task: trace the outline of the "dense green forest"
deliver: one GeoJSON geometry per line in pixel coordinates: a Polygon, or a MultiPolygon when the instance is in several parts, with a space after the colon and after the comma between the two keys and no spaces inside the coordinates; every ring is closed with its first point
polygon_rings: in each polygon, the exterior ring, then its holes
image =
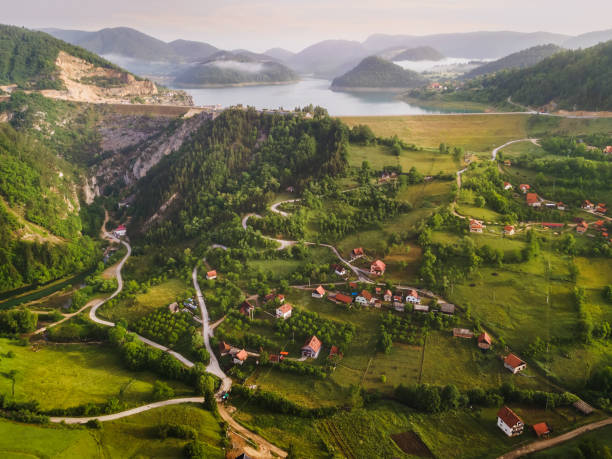
{"type": "Polygon", "coordinates": [[[82,48],[64,42],[44,33],[13,26],[0,25],[0,84],[16,84],[20,87],[30,89],[61,89],[62,84],[58,77],[58,71],[55,62],[60,51],[64,51],[73,56],[80,58],[97,66],[108,68],[117,68],[112,64],[96,55],[82,48]]]}
{"type": "Polygon", "coordinates": [[[557,104],[559,108],[573,110],[612,110],[612,41],[583,50],[559,52],[532,67],[518,70],[503,71],[482,80],[475,80],[466,86],[465,94],[468,98],[493,102],[505,101],[510,96],[514,102],[536,107],[543,106],[553,102],[557,104]]]}
{"type": "Polygon", "coordinates": [[[312,180],[340,174],[345,170],[347,163],[348,128],[338,120],[329,118],[323,110],[317,110],[314,119],[305,119],[300,116],[260,114],[253,109],[244,110],[234,109],[223,112],[216,120],[205,123],[178,151],[162,160],[138,185],[136,201],[130,209],[135,209],[135,226],[141,225],[159,210],[162,205],[172,199],[173,218],[167,218],[150,232],[163,239],[194,236],[204,230],[236,219],[239,213],[262,211],[274,193],[289,186],[301,189],[312,180]]]}
{"type": "Polygon", "coordinates": [[[371,56],[362,60],[356,67],[345,74],[334,79],[332,83],[332,89],[337,88],[415,88],[426,84],[427,80],[416,72],[404,69],[400,66],[376,56],[371,56]]]}

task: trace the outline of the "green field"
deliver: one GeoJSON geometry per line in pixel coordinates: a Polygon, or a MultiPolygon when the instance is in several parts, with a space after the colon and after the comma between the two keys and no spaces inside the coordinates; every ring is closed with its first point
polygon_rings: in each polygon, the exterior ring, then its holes
{"type": "MultiPolygon", "coordinates": [[[[130,405],[138,405],[149,401],[155,380],[164,379],[149,372],[136,372],[127,370],[114,349],[108,346],[75,344],[60,345],[44,344],[36,351],[30,346],[19,346],[6,339],[0,339],[0,353],[15,352],[15,357],[0,359],[0,373],[5,373],[13,369],[17,370],[15,389],[16,400],[38,400],[42,409],[67,408],[89,403],[103,403],[112,398],[116,398],[130,405]]],[[[176,395],[192,395],[192,390],[182,383],[169,382],[175,389],[176,395]]],[[[0,377],[0,393],[11,393],[11,381],[5,377],[0,377]]]]}

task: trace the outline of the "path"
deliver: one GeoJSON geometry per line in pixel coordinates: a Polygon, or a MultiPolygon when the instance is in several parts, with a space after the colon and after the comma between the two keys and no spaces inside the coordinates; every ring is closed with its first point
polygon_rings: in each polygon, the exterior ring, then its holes
{"type": "Polygon", "coordinates": [[[82,424],[95,419],[102,422],[110,421],[130,416],[160,407],[186,403],[204,403],[204,397],[192,397],[190,398],[184,398],[172,399],[153,403],[116,413],[107,415],[87,417],[51,417],[49,422],[59,423],[63,422],[67,424],[82,424]]]}
{"type": "MultiPolygon", "coordinates": [[[[297,241],[286,240],[278,239],[267,236],[262,235],[263,238],[269,240],[276,242],[281,246],[276,250],[282,250],[297,243],[297,241]]],[[[250,217],[261,218],[261,216],[253,213],[249,213],[243,217],[242,221],[242,225],[243,229],[247,230],[247,222],[250,217]]]]}
{"type": "Polygon", "coordinates": [[[538,139],[534,138],[525,138],[523,139],[513,140],[506,143],[492,150],[492,156],[491,160],[494,161],[496,160],[497,154],[500,150],[508,146],[516,143],[525,142],[530,142],[534,144],[534,145],[538,145],[538,139]]]}
{"type": "Polygon", "coordinates": [[[612,418],[608,418],[603,420],[591,423],[568,432],[553,438],[537,441],[518,448],[497,458],[499,459],[515,459],[539,451],[552,447],[565,442],[586,433],[612,424],[612,418]]]}

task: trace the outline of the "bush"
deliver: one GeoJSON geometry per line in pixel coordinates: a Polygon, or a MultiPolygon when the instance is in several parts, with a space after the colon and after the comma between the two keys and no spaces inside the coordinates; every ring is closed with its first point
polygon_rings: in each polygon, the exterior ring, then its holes
{"type": "Polygon", "coordinates": [[[153,387],[152,396],[152,400],[165,400],[170,399],[174,397],[174,391],[167,383],[160,381],[156,380],[153,387]]]}
{"type": "Polygon", "coordinates": [[[164,439],[168,437],[178,438],[183,439],[197,439],[197,433],[195,429],[189,426],[170,423],[166,424],[161,424],[157,426],[157,435],[160,439],[164,439]]]}
{"type": "Polygon", "coordinates": [[[102,422],[97,419],[91,419],[85,423],[86,427],[92,429],[101,429],[102,427],[102,422]]]}
{"type": "Polygon", "coordinates": [[[184,453],[185,457],[192,459],[206,459],[207,455],[207,450],[206,445],[200,441],[194,440],[187,444],[184,449],[184,453]]]}

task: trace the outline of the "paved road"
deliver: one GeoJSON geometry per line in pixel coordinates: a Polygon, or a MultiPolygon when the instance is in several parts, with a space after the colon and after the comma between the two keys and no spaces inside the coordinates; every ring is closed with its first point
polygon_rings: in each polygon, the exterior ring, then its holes
{"type": "Polygon", "coordinates": [[[97,419],[102,422],[110,421],[130,416],[153,409],[166,406],[188,403],[204,403],[204,397],[192,397],[190,398],[183,398],[173,399],[152,403],[117,413],[107,415],[88,417],[51,417],[49,422],[58,423],[63,422],[67,424],[83,424],[91,420],[97,419]]]}
{"type": "Polygon", "coordinates": [[[302,200],[298,198],[296,199],[292,199],[283,201],[273,204],[270,208],[271,211],[279,214],[284,217],[288,217],[290,214],[286,212],[279,210],[278,207],[279,206],[285,203],[292,203],[302,200]]]}
{"type": "Polygon", "coordinates": [[[608,418],[601,421],[594,422],[578,428],[566,433],[550,439],[536,441],[527,445],[523,446],[501,456],[497,459],[514,459],[555,446],[577,437],[583,434],[600,428],[605,426],[612,425],[612,418],[608,418]]]}
{"type": "MultiPolygon", "coordinates": [[[[278,239],[267,236],[262,235],[263,238],[279,243],[279,248],[276,250],[282,250],[297,243],[297,241],[294,241],[278,239]]],[[[247,222],[250,217],[261,218],[258,214],[251,213],[244,216],[242,220],[242,226],[246,231],[247,227],[247,222]]]]}
{"type": "Polygon", "coordinates": [[[512,140],[500,146],[495,148],[492,152],[492,156],[491,160],[494,161],[496,160],[497,154],[500,150],[508,146],[516,143],[525,142],[530,142],[534,144],[535,145],[537,145],[538,139],[532,138],[526,138],[524,139],[512,140]]]}

